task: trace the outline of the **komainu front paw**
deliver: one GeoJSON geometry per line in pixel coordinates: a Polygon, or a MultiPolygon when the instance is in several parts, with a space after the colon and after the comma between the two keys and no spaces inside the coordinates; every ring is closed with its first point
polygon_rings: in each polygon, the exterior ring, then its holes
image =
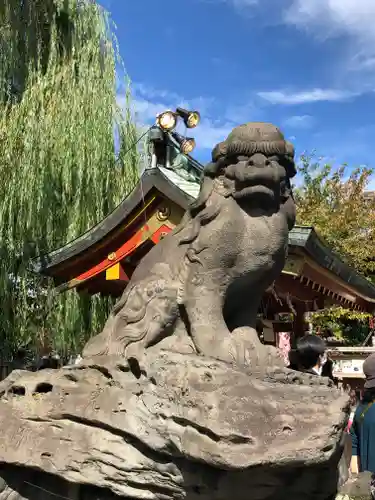
{"type": "Polygon", "coordinates": [[[272,346],[266,346],[261,343],[258,337],[256,330],[250,327],[240,327],[233,331],[229,339],[230,344],[227,348],[231,354],[232,362],[239,366],[252,369],[257,368],[263,369],[268,366],[279,367],[285,367],[285,364],[277,349],[272,346]]]}

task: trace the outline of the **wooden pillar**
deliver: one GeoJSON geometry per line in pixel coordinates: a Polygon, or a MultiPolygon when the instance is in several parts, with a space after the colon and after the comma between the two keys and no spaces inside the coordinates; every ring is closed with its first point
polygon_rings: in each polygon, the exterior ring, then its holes
{"type": "Polygon", "coordinates": [[[296,314],[293,327],[294,338],[296,339],[304,335],[306,331],[305,314],[305,309],[303,304],[302,306],[299,304],[294,306],[295,308],[296,314]]]}

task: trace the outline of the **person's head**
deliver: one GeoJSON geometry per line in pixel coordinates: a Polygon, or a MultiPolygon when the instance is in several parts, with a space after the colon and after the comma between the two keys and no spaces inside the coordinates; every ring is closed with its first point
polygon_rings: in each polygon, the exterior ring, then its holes
{"type": "Polygon", "coordinates": [[[326,361],[326,345],[323,339],[318,336],[311,334],[307,334],[297,340],[296,347],[296,359],[299,366],[304,369],[309,370],[314,368],[321,369],[326,361]]]}
{"type": "Polygon", "coordinates": [[[365,391],[370,392],[375,394],[375,353],[367,357],[363,364],[363,372],[365,376],[365,382],[364,387],[365,391]]]}
{"type": "Polygon", "coordinates": [[[332,360],[328,356],[324,355],[323,358],[323,364],[321,372],[321,374],[323,377],[327,377],[331,379],[332,380],[334,380],[334,376],[333,372],[334,364],[332,360]]]}
{"type": "Polygon", "coordinates": [[[17,350],[15,358],[18,360],[22,361],[25,360],[26,356],[26,350],[22,347],[17,350]]]}
{"type": "Polygon", "coordinates": [[[355,407],[357,404],[357,395],[355,390],[353,389],[351,389],[349,393],[350,401],[350,403],[351,407],[355,407]]]}

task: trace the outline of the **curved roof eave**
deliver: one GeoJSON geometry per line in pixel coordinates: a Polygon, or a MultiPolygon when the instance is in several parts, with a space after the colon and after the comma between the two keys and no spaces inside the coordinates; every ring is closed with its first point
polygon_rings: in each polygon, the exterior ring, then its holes
{"type": "Polygon", "coordinates": [[[32,272],[48,275],[50,275],[52,269],[66,261],[86,251],[92,246],[102,240],[111,232],[122,223],[137,205],[141,203],[144,198],[151,189],[155,188],[171,200],[186,210],[193,199],[189,194],[185,192],[173,183],[157,168],[152,168],[144,171],[133,191],[104,219],[79,237],[65,245],[45,255],[39,257],[31,261],[30,268],[32,272]]]}
{"type": "Polygon", "coordinates": [[[325,269],[331,272],[355,290],[367,301],[375,303],[375,285],[361,275],[352,267],[342,261],[340,257],[327,246],[318,234],[313,227],[301,226],[296,225],[290,233],[289,238],[289,245],[304,248],[307,253],[313,258],[315,262],[325,269]]]}

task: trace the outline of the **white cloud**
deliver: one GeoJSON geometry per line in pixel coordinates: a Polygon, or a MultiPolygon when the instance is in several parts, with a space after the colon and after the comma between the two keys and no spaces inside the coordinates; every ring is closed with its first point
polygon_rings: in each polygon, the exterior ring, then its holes
{"type": "Polygon", "coordinates": [[[240,10],[245,8],[263,4],[267,11],[272,5],[273,10],[278,10],[278,16],[288,23],[305,28],[315,36],[325,39],[332,36],[343,35],[348,34],[356,38],[358,42],[367,45],[367,49],[375,55],[375,32],[374,28],[375,18],[375,0],[262,0],[262,3],[257,0],[223,0],[240,10]]]}
{"type": "Polygon", "coordinates": [[[167,109],[166,106],[161,103],[156,102],[152,102],[141,98],[134,98],[132,102],[134,112],[137,123],[149,123],[155,121],[156,116],[167,109]]]}
{"type": "Polygon", "coordinates": [[[255,6],[259,4],[259,0],[199,0],[206,3],[218,4],[216,3],[222,3],[226,4],[231,5],[238,9],[242,9],[255,6]]]}
{"type": "Polygon", "coordinates": [[[356,93],[350,91],[335,89],[325,89],[317,88],[311,90],[292,92],[278,90],[276,91],[268,91],[258,92],[258,96],[272,104],[296,105],[300,104],[325,101],[344,101],[356,96],[356,93]]]}
{"type": "Polygon", "coordinates": [[[133,103],[135,111],[139,119],[147,123],[154,120],[159,113],[168,109],[174,109],[177,107],[181,107],[193,110],[198,110],[201,114],[205,114],[213,102],[213,98],[199,97],[187,100],[178,94],[164,89],[158,89],[142,83],[137,83],[132,85],[133,103]]]}
{"type": "Polygon", "coordinates": [[[228,3],[232,3],[236,8],[240,8],[253,6],[258,4],[259,3],[258,0],[224,0],[228,3]]]}
{"type": "Polygon", "coordinates": [[[161,89],[157,89],[147,84],[141,83],[132,83],[131,87],[134,94],[145,97],[149,99],[158,99],[179,101],[183,99],[176,93],[172,92],[168,90],[161,89]]]}
{"type": "MultiPolygon", "coordinates": [[[[365,42],[369,41],[374,42],[375,38],[374,21],[375,23],[375,2],[372,0],[294,0],[289,8],[285,11],[284,18],[287,22],[300,26],[304,26],[310,29],[323,28],[326,36],[331,36],[343,34],[350,34],[365,42]]],[[[375,50],[373,46],[371,50],[375,50]]]]}
{"type": "Polygon", "coordinates": [[[262,117],[260,109],[257,109],[251,99],[249,99],[244,102],[245,103],[229,105],[225,110],[224,119],[229,122],[239,124],[245,123],[251,121],[261,121],[262,117]]]}
{"type": "Polygon", "coordinates": [[[308,115],[294,115],[296,116],[291,116],[284,120],[283,125],[287,127],[299,129],[306,129],[312,127],[314,123],[314,119],[312,116],[308,115]]]}
{"type": "Polygon", "coordinates": [[[218,143],[224,140],[228,135],[232,129],[235,125],[235,124],[228,122],[221,124],[209,119],[205,119],[207,120],[202,120],[201,124],[197,128],[194,133],[195,138],[197,142],[197,147],[204,149],[211,149],[218,143]]]}
{"type": "Polygon", "coordinates": [[[271,12],[274,19],[304,30],[317,40],[324,41],[330,38],[341,37],[342,52],[345,71],[361,71],[374,76],[375,72],[375,0],[261,0],[224,0],[242,13],[253,12],[256,5],[268,18],[271,12]]]}
{"type": "Polygon", "coordinates": [[[284,20],[288,23],[304,29],[319,39],[325,39],[345,35],[349,36],[350,42],[349,48],[350,56],[348,61],[349,69],[374,70],[375,42],[375,0],[293,0],[290,6],[284,12],[284,20]]]}

